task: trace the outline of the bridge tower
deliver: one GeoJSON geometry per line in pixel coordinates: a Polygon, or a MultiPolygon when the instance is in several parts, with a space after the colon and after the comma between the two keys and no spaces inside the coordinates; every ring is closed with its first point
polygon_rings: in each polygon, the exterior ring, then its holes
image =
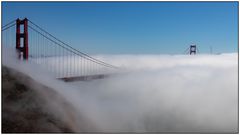
{"type": "Polygon", "coordinates": [[[27,18],[23,19],[24,20],[20,20],[19,17],[16,21],[16,48],[19,52],[19,57],[20,59],[23,55],[23,59],[27,60],[28,58],[28,22],[27,18]],[[23,25],[23,31],[21,34],[21,25],[23,25]],[[23,45],[21,45],[21,38],[23,42],[23,45]]]}
{"type": "Polygon", "coordinates": [[[196,45],[190,45],[190,52],[189,50],[191,56],[192,54],[195,55],[197,51],[196,52],[197,48],[196,45]]]}

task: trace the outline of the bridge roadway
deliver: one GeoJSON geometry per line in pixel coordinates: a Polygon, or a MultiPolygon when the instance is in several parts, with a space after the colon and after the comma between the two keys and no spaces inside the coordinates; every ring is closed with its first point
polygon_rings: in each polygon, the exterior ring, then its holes
{"type": "Polygon", "coordinates": [[[106,74],[96,74],[98,75],[93,75],[79,76],[68,77],[58,78],[59,79],[64,81],[67,82],[82,81],[88,81],[98,79],[102,79],[110,76],[106,74]]]}

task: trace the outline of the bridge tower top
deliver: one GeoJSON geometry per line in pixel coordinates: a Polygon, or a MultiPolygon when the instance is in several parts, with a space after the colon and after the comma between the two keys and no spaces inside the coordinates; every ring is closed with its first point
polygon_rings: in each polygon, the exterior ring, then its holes
{"type": "Polygon", "coordinates": [[[197,48],[196,45],[190,45],[190,52],[189,50],[191,56],[192,54],[195,55],[197,51],[196,52],[197,48]]]}
{"type": "Polygon", "coordinates": [[[22,20],[19,19],[19,17],[16,21],[16,48],[19,52],[19,57],[20,59],[23,55],[23,59],[27,60],[28,58],[28,19],[26,18],[22,20]],[[23,25],[23,33],[21,33],[21,27],[19,26],[23,25]],[[21,37],[23,40],[23,45],[21,45],[21,37]]]}

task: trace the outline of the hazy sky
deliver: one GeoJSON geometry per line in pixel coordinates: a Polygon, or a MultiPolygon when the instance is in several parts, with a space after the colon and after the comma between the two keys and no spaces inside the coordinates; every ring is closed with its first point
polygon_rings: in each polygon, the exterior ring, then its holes
{"type": "Polygon", "coordinates": [[[237,52],[238,44],[238,2],[2,2],[2,21],[3,25],[19,17],[20,18],[26,17],[37,24],[41,26],[49,32],[67,43],[84,52],[92,54],[167,54],[180,54],[192,43],[196,43],[201,53],[209,53],[211,45],[214,53],[225,52],[237,52]]]}

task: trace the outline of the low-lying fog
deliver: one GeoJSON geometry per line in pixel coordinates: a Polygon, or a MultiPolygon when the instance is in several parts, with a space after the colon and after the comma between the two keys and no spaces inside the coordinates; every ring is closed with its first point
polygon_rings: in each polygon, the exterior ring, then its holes
{"type": "Polygon", "coordinates": [[[207,133],[232,133],[238,131],[238,53],[215,55],[197,55],[193,56],[187,55],[106,55],[96,56],[97,58],[117,66],[121,67],[121,72],[107,78],[90,81],[82,81],[66,83],[55,79],[50,75],[30,61],[27,63],[18,61],[13,54],[3,52],[2,59],[3,65],[14,68],[30,76],[39,82],[52,88],[65,97],[83,116],[87,118],[96,125],[97,131],[88,129],[89,132],[100,132],[104,133],[111,132],[133,132],[137,133],[148,132],[184,132],[207,133]]]}

